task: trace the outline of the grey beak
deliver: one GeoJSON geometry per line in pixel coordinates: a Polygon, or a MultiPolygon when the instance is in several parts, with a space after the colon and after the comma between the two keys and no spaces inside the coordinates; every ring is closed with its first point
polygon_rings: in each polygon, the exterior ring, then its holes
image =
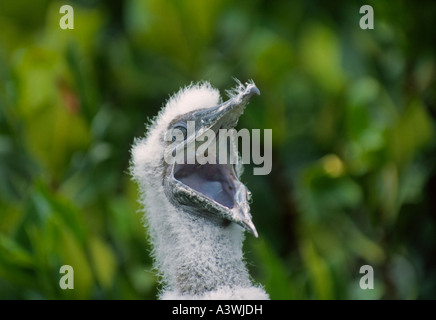
{"type": "MultiPolygon", "coordinates": [[[[233,199],[234,203],[234,207],[226,206],[218,202],[199,202],[198,197],[194,196],[196,192],[200,192],[193,185],[189,186],[182,182],[183,176],[177,182],[177,187],[172,190],[171,194],[176,195],[178,203],[188,206],[206,206],[207,211],[212,214],[219,217],[224,218],[239,225],[256,237],[258,237],[257,231],[252,221],[248,202],[249,198],[249,192],[244,184],[236,177],[232,167],[225,167],[229,177],[233,175],[234,190],[233,199]]],[[[244,86],[240,85],[237,92],[231,98],[215,107],[199,110],[192,113],[192,117],[199,126],[198,131],[187,139],[185,146],[195,144],[196,138],[200,136],[208,129],[213,129],[216,133],[219,128],[231,129],[235,127],[239,119],[250,99],[254,95],[258,95],[261,93],[254,83],[248,83],[244,86]]],[[[189,184],[186,178],[185,182],[189,184]]]]}
{"type": "Polygon", "coordinates": [[[203,126],[208,127],[212,126],[218,123],[225,122],[225,127],[234,127],[237,123],[239,118],[243,112],[246,106],[253,95],[261,95],[259,90],[254,83],[250,83],[246,85],[246,86],[244,91],[234,96],[228,100],[217,106],[206,110],[198,111],[198,113],[194,116],[200,118],[203,126]]]}

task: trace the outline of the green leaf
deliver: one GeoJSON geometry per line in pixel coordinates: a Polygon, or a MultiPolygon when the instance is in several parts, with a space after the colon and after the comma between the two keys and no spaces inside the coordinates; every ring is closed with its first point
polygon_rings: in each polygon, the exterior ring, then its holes
{"type": "Polygon", "coordinates": [[[113,284],[117,269],[117,263],[115,255],[113,251],[109,245],[97,237],[90,238],[89,244],[91,259],[95,275],[99,282],[102,287],[107,290],[113,288],[113,284]]]}

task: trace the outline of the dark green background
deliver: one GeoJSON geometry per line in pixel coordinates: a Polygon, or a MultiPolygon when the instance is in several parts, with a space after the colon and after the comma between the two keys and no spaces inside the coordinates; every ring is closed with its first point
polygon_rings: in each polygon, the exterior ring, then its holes
{"type": "Polygon", "coordinates": [[[158,112],[170,94],[193,81],[208,80],[223,93],[235,85],[233,76],[243,81],[253,78],[262,94],[253,98],[239,123],[239,128],[273,130],[273,169],[268,176],[253,176],[249,165],[242,179],[253,193],[252,213],[260,238],[246,236],[245,253],[253,278],[265,286],[272,299],[399,299],[436,298],[436,81],[436,5],[430,1],[159,1],[47,1],[1,0],[0,5],[0,299],[154,299],[158,289],[148,252],[149,248],[137,204],[138,191],[127,174],[132,140],[144,134],[144,123],[158,112]],[[74,267],[75,290],[59,289],[59,267],[66,264],[74,267]],[[360,267],[367,264],[374,268],[375,287],[372,291],[359,289],[360,267]],[[374,6],[375,30],[361,30],[359,8],[365,4],[374,6]],[[59,8],[65,3],[74,7],[74,30],[61,30],[59,8]]]}

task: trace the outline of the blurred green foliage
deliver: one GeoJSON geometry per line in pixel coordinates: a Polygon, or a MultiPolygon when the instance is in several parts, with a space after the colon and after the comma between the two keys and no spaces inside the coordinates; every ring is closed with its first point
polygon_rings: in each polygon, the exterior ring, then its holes
{"type": "Polygon", "coordinates": [[[436,99],[435,4],[431,2],[393,1],[245,1],[213,0],[171,1],[165,0],[69,1],[74,9],[74,30],[62,30],[59,25],[61,1],[2,0],[0,10],[0,299],[154,299],[158,289],[148,252],[149,248],[138,208],[136,187],[128,177],[129,150],[134,138],[143,135],[145,121],[156,114],[170,94],[192,81],[207,80],[223,91],[234,86],[233,76],[243,81],[253,79],[261,91],[240,119],[240,128],[273,128],[273,172],[267,176],[252,176],[249,169],[243,178],[253,194],[252,212],[260,238],[246,237],[245,250],[253,278],[264,285],[272,299],[395,299],[436,298],[436,99]],[[75,268],[75,290],[59,289],[59,268],[66,263],[75,268]],[[371,3],[375,13],[375,30],[359,29],[359,7],[371,3]],[[361,290],[359,268],[366,263],[374,267],[375,290],[361,290]]]}

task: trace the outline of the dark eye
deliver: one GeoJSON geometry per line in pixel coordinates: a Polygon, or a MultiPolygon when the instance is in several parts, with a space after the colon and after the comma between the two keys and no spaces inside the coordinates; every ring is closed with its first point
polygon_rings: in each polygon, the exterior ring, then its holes
{"type": "Polygon", "coordinates": [[[180,131],[183,135],[183,140],[186,140],[187,136],[187,131],[186,127],[182,126],[177,126],[173,128],[173,132],[172,139],[173,143],[176,139],[176,135],[180,134],[179,133],[180,131]],[[176,131],[177,130],[179,131],[176,131]]]}

